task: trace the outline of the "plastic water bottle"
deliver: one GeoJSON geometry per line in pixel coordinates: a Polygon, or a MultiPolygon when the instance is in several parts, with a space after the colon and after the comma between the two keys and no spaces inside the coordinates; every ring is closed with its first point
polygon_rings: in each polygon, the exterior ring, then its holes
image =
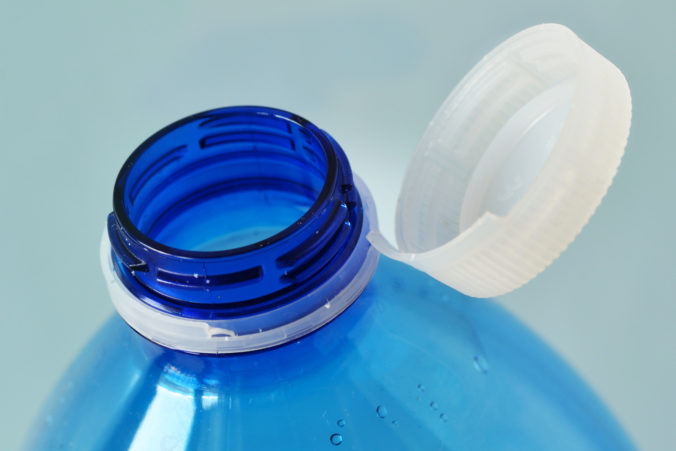
{"type": "Polygon", "coordinates": [[[620,71],[564,27],[544,24],[521,32],[498,47],[476,66],[444,102],[421,142],[404,181],[397,213],[397,249],[377,232],[375,207],[365,184],[352,173],[344,151],[330,135],[296,114],[265,107],[227,107],[190,116],[159,131],[138,147],[123,166],[114,187],[113,206],[101,244],[101,266],[118,314],[107,322],[64,375],[39,416],[26,444],[27,449],[250,450],[273,449],[295,450],[346,449],[368,450],[497,449],[630,449],[633,445],[603,405],[575,374],[531,332],[488,298],[512,290],[536,275],[564,250],[590,217],[612,181],[626,143],[631,106],[628,88],[620,71]]]}

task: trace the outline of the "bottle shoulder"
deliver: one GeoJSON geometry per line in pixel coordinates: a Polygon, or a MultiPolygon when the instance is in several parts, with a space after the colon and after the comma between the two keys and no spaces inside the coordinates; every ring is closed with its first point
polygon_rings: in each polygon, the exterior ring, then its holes
{"type": "Polygon", "coordinates": [[[111,442],[121,447],[142,446],[164,440],[180,449],[206,449],[215,444],[233,449],[258,449],[281,443],[292,449],[317,449],[339,439],[351,449],[426,449],[450,447],[485,449],[509,442],[524,450],[556,445],[580,448],[628,448],[632,447],[609,413],[581,381],[548,347],[493,301],[471,299],[407,266],[382,257],[374,277],[357,301],[331,323],[296,341],[263,351],[223,356],[192,355],[163,348],[135,333],[118,317],[111,318],[68,372],[41,419],[52,418],[41,435],[52,443],[70,440],[92,447],[111,442]],[[533,428],[533,420],[547,427],[533,428]]]}

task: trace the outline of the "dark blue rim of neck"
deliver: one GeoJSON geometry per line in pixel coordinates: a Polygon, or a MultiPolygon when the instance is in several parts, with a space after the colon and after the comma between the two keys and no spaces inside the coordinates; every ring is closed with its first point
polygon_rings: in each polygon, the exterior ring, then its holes
{"type": "Polygon", "coordinates": [[[342,149],[332,137],[308,121],[292,113],[267,107],[243,106],[216,109],[189,116],[166,127],[147,139],[132,153],[119,172],[113,193],[113,211],[108,218],[107,228],[112,250],[113,268],[123,284],[140,300],[157,309],[176,316],[198,319],[218,319],[248,316],[301,300],[339,270],[350,255],[359,238],[363,222],[362,202],[354,184],[349,163],[342,149]],[[175,248],[152,239],[144,226],[139,226],[140,217],[153,224],[195,202],[226,190],[229,194],[270,186],[276,189],[302,191],[316,197],[310,208],[297,220],[281,231],[260,241],[231,249],[204,251],[175,248]],[[238,176],[231,166],[246,159],[253,160],[261,170],[258,176],[238,176]],[[193,186],[196,170],[218,174],[218,180],[203,177],[207,184],[193,186]],[[304,175],[311,172],[321,179],[320,186],[309,186],[304,175]],[[279,170],[279,164],[287,165],[289,171],[279,170]],[[193,182],[183,182],[191,173],[193,182]]]}

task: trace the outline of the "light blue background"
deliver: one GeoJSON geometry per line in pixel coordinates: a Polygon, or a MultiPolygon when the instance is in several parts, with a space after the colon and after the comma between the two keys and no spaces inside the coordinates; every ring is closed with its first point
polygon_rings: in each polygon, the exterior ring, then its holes
{"type": "Polygon", "coordinates": [[[434,111],[466,71],[496,44],[523,28],[542,22],[565,23],[625,72],[634,97],[634,119],[626,157],[608,197],[586,229],[564,255],[532,283],[498,300],[539,332],[575,366],[613,410],[642,449],[666,449],[676,443],[676,286],[673,266],[676,249],[674,118],[676,67],[676,2],[671,1],[514,1],[504,2],[279,2],[110,2],[104,3],[44,2],[0,3],[0,281],[3,289],[0,340],[2,350],[0,448],[15,449],[40,403],[71,359],[112,311],[98,267],[98,243],[111,202],[113,179],[126,156],[146,137],[168,123],[193,112],[224,105],[261,104],[292,110],[328,130],[344,147],[356,172],[369,184],[377,201],[382,228],[391,236],[395,202],[406,164],[434,111]]]}

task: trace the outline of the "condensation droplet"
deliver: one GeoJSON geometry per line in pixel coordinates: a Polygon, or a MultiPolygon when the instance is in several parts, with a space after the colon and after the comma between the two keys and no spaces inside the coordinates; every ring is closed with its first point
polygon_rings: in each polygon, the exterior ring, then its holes
{"type": "Polygon", "coordinates": [[[419,391],[424,392],[425,390],[425,386],[422,384],[418,384],[417,387],[419,391]]]}
{"type": "Polygon", "coordinates": [[[393,419],[392,424],[396,426],[397,425],[399,424],[398,420],[394,420],[393,419]]]}
{"type": "Polygon", "coordinates": [[[345,421],[344,419],[340,419],[337,421],[337,425],[340,427],[344,427],[345,425],[345,421]]]}
{"type": "Polygon", "coordinates": [[[198,278],[200,276],[196,273],[193,274],[194,278],[198,278]]]}
{"type": "Polygon", "coordinates": [[[341,434],[335,433],[330,436],[330,441],[333,445],[337,446],[341,444],[343,442],[343,438],[341,434]]]}
{"type": "Polygon", "coordinates": [[[435,403],[437,402],[431,401],[429,405],[430,405],[430,406],[433,410],[437,410],[438,409],[438,405],[435,403]]]}
{"type": "Polygon", "coordinates": [[[441,413],[439,418],[444,422],[447,422],[448,421],[448,417],[445,413],[441,413]]]}
{"type": "Polygon", "coordinates": [[[384,406],[380,405],[378,407],[377,405],[376,411],[377,415],[382,419],[386,417],[388,413],[387,409],[384,406]]]}

